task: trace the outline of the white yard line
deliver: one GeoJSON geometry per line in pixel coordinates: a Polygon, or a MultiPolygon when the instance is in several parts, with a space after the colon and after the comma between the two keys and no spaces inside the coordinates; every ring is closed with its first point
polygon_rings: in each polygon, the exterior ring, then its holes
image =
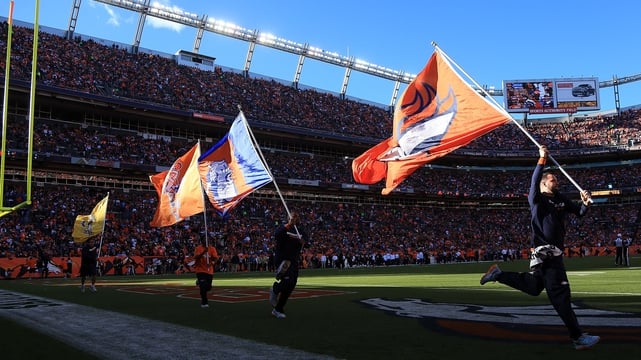
{"type": "Polygon", "coordinates": [[[202,359],[234,359],[238,360],[259,359],[333,359],[329,357],[252,341],[192,328],[94,308],[25,294],[0,290],[0,315],[35,330],[106,360],[133,359],[145,360],[170,359],[174,360],[185,359],[193,360],[202,359]]]}

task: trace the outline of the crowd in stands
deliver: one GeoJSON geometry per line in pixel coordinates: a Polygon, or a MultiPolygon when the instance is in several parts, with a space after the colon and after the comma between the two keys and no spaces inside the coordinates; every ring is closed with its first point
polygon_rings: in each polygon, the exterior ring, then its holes
{"type": "MultiPolygon", "coordinates": [[[[641,111],[637,109],[628,109],[619,114],[583,116],[556,122],[544,122],[530,121],[525,128],[538,142],[546,144],[550,149],[558,150],[581,149],[600,147],[619,147],[623,148],[638,143],[641,131],[641,111]]],[[[536,147],[517,126],[506,125],[501,127],[469,144],[466,148],[484,150],[493,149],[506,151],[521,150],[530,150],[535,151],[536,147]]]]}
{"type": "MultiPolygon", "coordinates": [[[[106,96],[123,97],[165,105],[169,107],[234,116],[240,104],[248,118],[304,128],[379,139],[387,138],[391,130],[391,115],[388,109],[347,99],[311,89],[301,90],[279,82],[256,78],[218,68],[213,73],[176,65],[172,59],[145,53],[132,54],[121,48],[79,39],[67,40],[57,35],[42,33],[40,37],[38,80],[47,85],[106,96]]],[[[507,253],[516,255],[529,246],[529,213],[527,209],[451,208],[399,205],[289,200],[288,206],[304,214],[303,222],[312,240],[304,255],[308,266],[325,266],[333,261],[338,264],[365,265],[415,262],[420,253],[437,261],[484,260],[501,258],[507,253]]],[[[239,254],[248,268],[263,269],[272,247],[271,233],[287,216],[280,200],[249,196],[223,220],[210,208],[207,228],[199,215],[171,227],[153,228],[148,225],[157,204],[156,192],[111,190],[107,224],[102,239],[102,254],[170,257],[181,259],[190,254],[204,233],[215,242],[225,264],[235,264],[239,254]]],[[[44,250],[54,256],[78,255],[78,246],[70,236],[76,214],[87,214],[104,194],[106,189],[52,185],[33,188],[32,205],[0,218],[0,257],[25,257],[44,250]]],[[[50,154],[138,164],[168,166],[194,144],[129,134],[125,135],[82,126],[82,119],[59,119],[64,121],[37,121],[34,133],[34,151],[39,157],[50,154]]],[[[494,170],[472,171],[425,166],[403,184],[418,193],[433,196],[524,197],[529,187],[531,170],[494,170]]],[[[557,123],[528,124],[527,128],[534,136],[553,150],[625,145],[628,139],[637,139],[641,125],[641,112],[630,110],[618,116],[598,116],[557,123]]],[[[319,181],[326,184],[353,183],[350,160],[338,155],[300,153],[282,150],[265,152],[267,162],[276,177],[319,181]]],[[[567,241],[572,248],[603,248],[611,244],[614,234],[637,227],[639,204],[595,206],[586,218],[572,222],[567,241]]],[[[641,165],[571,168],[572,177],[586,189],[624,188],[637,186],[641,165]]],[[[532,150],[533,164],[537,155],[534,145],[516,126],[506,125],[472,142],[466,149],[511,151],[532,150]]],[[[31,29],[14,27],[11,67],[11,78],[27,80],[31,77],[31,29]]],[[[10,121],[7,129],[8,149],[26,149],[26,122],[10,121]]],[[[25,190],[22,184],[12,184],[4,193],[4,205],[18,204],[25,199],[25,190]]],[[[571,185],[563,181],[566,191],[576,191],[571,185]]],[[[0,38],[7,37],[5,23],[0,38]]],[[[7,63],[2,59],[0,65],[3,71],[7,63]]]]}
{"type": "MultiPolygon", "coordinates": [[[[42,31],[39,36],[38,81],[47,85],[95,94],[123,97],[165,105],[173,108],[229,115],[235,115],[240,104],[248,119],[265,121],[310,129],[324,130],[349,136],[362,136],[378,139],[387,138],[390,133],[392,118],[389,108],[343,98],[313,89],[299,89],[277,81],[247,76],[241,72],[225,71],[219,67],[213,72],[178,65],[172,58],[143,52],[132,53],[116,45],[106,46],[98,42],[77,37],[72,40],[42,31]]],[[[564,123],[555,123],[533,129],[538,136],[550,149],[613,145],[624,145],[631,139],[637,141],[641,123],[638,111],[629,111],[617,116],[603,116],[564,123]]],[[[31,68],[32,29],[14,26],[11,66],[11,79],[30,80],[31,68]]],[[[513,150],[534,148],[532,144],[516,127],[503,126],[487,137],[472,144],[472,148],[513,150]]],[[[6,23],[4,23],[0,38],[6,38],[6,23]]],[[[0,66],[4,71],[6,64],[0,59],[0,66]]],[[[7,46],[4,42],[0,50],[4,51],[7,46]]]]}
{"type": "MultiPolygon", "coordinates": [[[[368,134],[377,138],[384,138],[391,123],[391,117],[387,109],[350,100],[338,102],[336,96],[311,89],[299,90],[279,82],[247,77],[240,73],[225,71],[218,67],[213,73],[186,66],[178,66],[172,58],[140,52],[133,54],[115,45],[110,47],[91,40],[68,40],[58,35],[42,32],[39,36],[38,78],[43,84],[101,95],[106,94],[167,105],[174,108],[224,114],[237,114],[239,104],[249,119],[259,119],[308,128],[315,128],[355,135],[368,134]],[[385,122],[389,125],[383,128],[379,125],[385,122]],[[323,122],[318,121],[319,116],[323,118],[323,122]]],[[[11,78],[29,80],[31,72],[32,29],[14,27],[11,69],[11,78]]],[[[0,34],[0,38],[6,38],[6,23],[5,30],[0,34]]],[[[5,67],[3,61],[0,66],[5,67]]]]}
{"type": "MultiPolygon", "coordinates": [[[[504,252],[520,259],[523,250],[529,247],[529,211],[525,209],[497,209],[468,207],[450,208],[288,200],[287,206],[303,213],[303,229],[309,232],[311,241],[305,252],[306,266],[320,266],[320,257],[340,256],[351,266],[397,263],[416,263],[419,252],[440,262],[501,259],[504,252]]],[[[268,259],[273,247],[272,234],[279,223],[285,220],[286,213],[280,199],[249,197],[242,201],[227,218],[222,218],[212,209],[172,226],[157,228],[148,226],[157,205],[155,191],[111,191],[106,226],[101,238],[103,255],[170,257],[181,260],[190,255],[206,230],[208,239],[217,245],[224,264],[229,264],[234,256],[240,256],[245,264],[258,269],[259,262],[268,259]],[[209,216],[205,230],[204,216],[209,216]]],[[[53,185],[34,188],[32,205],[0,218],[0,257],[26,257],[44,251],[52,256],[78,255],[80,245],[74,243],[71,234],[76,215],[89,213],[98,200],[104,196],[104,189],[53,185]]],[[[614,234],[636,226],[640,210],[638,205],[594,206],[586,217],[571,221],[567,245],[579,254],[582,249],[611,248],[614,234]]],[[[24,189],[11,187],[6,194],[17,203],[24,199],[24,189]]]]}
{"type": "MultiPolygon", "coordinates": [[[[107,131],[85,128],[57,121],[38,121],[34,131],[34,152],[44,159],[48,155],[55,155],[139,164],[170,166],[173,161],[187,151],[193,144],[182,141],[168,141],[151,138],[146,138],[141,135],[113,135],[107,131]]],[[[404,182],[403,187],[412,187],[415,193],[455,196],[512,197],[521,197],[529,187],[529,170],[500,171],[491,169],[470,171],[441,167],[424,167],[404,182]]],[[[280,150],[280,151],[263,151],[267,163],[276,178],[280,178],[319,181],[326,184],[354,184],[351,168],[351,159],[338,155],[314,154],[280,150]]],[[[568,169],[572,177],[583,187],[593,190],[614,188],[618,189],[639,186],[636,174],[641,173],[641,164],[631,164],[626,166],[597,166],[568,169]]],[[[8,129],[8,150],[26,148],[26,122],[13,121],[8,129]]],[[[570,182],[564,182],[564,191],[574,191],[570,182]]]]}

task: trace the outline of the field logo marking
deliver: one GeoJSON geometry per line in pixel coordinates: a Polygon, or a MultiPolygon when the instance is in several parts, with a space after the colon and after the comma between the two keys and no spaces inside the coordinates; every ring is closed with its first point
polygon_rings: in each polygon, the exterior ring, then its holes
{"type": "MultiPolygon", "coordinates": [[[[391,300],[379,298],[361,299],[361,303],[397,316],[420,319],[423,324],[432,330],[440,332],[449,332],[476,337],[501,340],[528,341],[541,341],[545,342],[562,340],[567,341],[567,330],[551,305],[510,307],[467,304],[435,303],[418,299],[391,300]]],[[[599,335],[611,341],[626,342],[641,342],[641,315],[634,313],[595,309],[573,304],[574,310],[584,331],[599,335]]]]}
{"type": "Polygon", "coordinates": [[[48,299],[13,293],[2,291],[0,291],[0,310],[19,309],[26,309],[30,308],[43,307],[60,306],[61,304],[54,301],[48,299]]]}
{"type": "MultiPolygon", "coordinates": [[[[269,298],[269,288],[262,289],[254,287],[218,287],[214,286],[212,291],[207,294],[210,301],[226,303],[235,303],[259,301],[267,301],[269,298]]],[[[180,298],[195,299],[200,300],[199,288],[195,286],[129,286],[118,289],[119,291],[154,295],[174,295],[180,298]]],[[[291,295],[291,299],[306,299],[324,296],[344,295],[346,292],[341,291],[318,289],[297,288],[291,295]]]]}

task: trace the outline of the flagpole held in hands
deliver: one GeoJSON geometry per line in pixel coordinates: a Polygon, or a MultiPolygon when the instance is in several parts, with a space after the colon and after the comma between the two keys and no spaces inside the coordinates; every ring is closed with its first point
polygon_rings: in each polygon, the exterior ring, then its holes
{"type": "Polygon", "coordinates": [[[273,181],[273,177],[269,172],[255,145],[242,112],[240,112],[233,121],[227,134],[200,156],[198,163],[198,167],[202,184],[209,200],[218,213],[224,217],[231,210],[244,198],[261,187],[273,181]]]}
{"type": "MultiPolygon", "coordinates": [[[[102,227],[100,237],[99,245],[97,255],[99,258],[103,241],[105,224],[106,224],[106,215],[105,218],[102,224],[102,227]]],[[[109,192],[107,192],[107,194],[106,198],[107,204],[105,204],[105,212],[106,214],[106,209],[108,205],[109,192]]]]}
{"type": "MultiPolygon", "coordinates": [[[[203,217],[204,229],[205,243],[205,247],[208,255],[208,253],[209,249],[208,250],[209,245],[208,238],[208,226],[206,214],[206,208],[207,208],[205,200],[205,190],[203,186],[202,181],[200,181],[200,189],[202,198],[203,208],[203,217]]],[[[208,265],[209,265],[209,256],[207,256],[206,260],[208,265]]],[[[200,139],[199,139],[197,144],[200,149],[200,139]]]]}
{"type": "MultiPolygon", "coordinates": [[[[529,132],[525,127],[514,119],[490,94],[469,75],[440,48],[436,42],[432,42],[432,46],[449,62],[453,65],[473,83],[478,90],[482,92],[484,97],[490,101],[501,111],[512,120],[512,122],[540,149],[542,146],[529,132]]],[[[558,168],[564,175],[580,192],[584,191],[580,185],[575,181],[551,155],[547,156],[558,168]]],[[[593,202],[591,198],[588,201],[593,202]]]]}
{"type": "MultiPolygon", "coordinates": [[[[240,105],[238,105],[239,112],[244,124],[247,129],[251,139],[256,149],[259,156],[271,178],[273,183],[287,213],[288,219],[291,219],[291,213],[280,190],[271,170],[269,166],[266,161],[261,149],[252,131],[244,114],[240,105]]],[[[298,231],[297,227],[294,227],[298,235],[300,235],[298,231]]]]}

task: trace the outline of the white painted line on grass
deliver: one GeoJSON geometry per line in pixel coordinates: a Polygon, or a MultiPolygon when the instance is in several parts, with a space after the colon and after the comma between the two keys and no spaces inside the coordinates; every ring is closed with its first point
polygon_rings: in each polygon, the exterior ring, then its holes
{"type": "Polygon", "coordinates": [[[253,341],[163,322],[51,299],[19,293],[0,290],[0,315],[42,333],[106,360],[130,359],[145,360],[170,359],[174,360],[221,359],[247,360],[252,359],[301,359],[334,359],[330,357],[253,341]]]}

